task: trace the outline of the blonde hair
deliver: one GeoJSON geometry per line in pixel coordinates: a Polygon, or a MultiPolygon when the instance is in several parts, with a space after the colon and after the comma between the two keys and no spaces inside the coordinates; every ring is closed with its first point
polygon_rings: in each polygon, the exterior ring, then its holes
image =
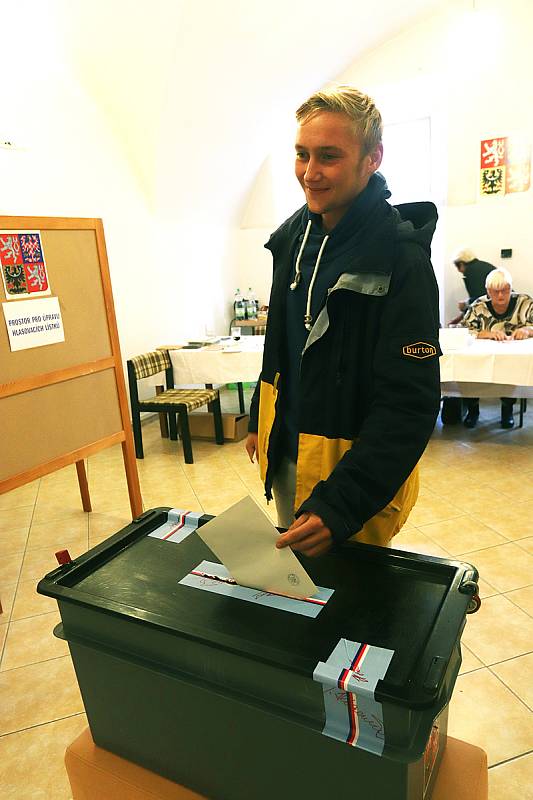
{"type": "Polygon", "coordinates": [[[474,252],[468,248],[464,248],[459,250],[452,260],[454,264],[463,263],[468,263],[476,259],[474,252]]]}
{"type": "Polygon", "coordinates": [[[508,270],[504,268],[499,268],[491,271],[487,276],[485,284],[487,289],[494,289],[496,290],[501,289],[508,285],[512,289],[512,277],[508,270]]]}
{"type": "Polygon", "coordinates": [[[318,91],[309,97],[296,111],[296,119],[299,124],[305,123],[315,114],[326,111],[346,114],[355,124],[355,132],[361,136],[365,154],[372,153],[382,140],[383,126],[381,114],[375,105],[374,100],[364,93],[349,85],[336,84],[318,91]]]}

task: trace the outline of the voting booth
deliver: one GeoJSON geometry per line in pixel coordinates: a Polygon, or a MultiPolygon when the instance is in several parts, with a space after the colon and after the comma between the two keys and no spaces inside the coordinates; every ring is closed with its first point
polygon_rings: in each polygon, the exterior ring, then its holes
{"type": "Polygon", "coordinates": [[[57,599],[62,620],[55,633],[68,642],[95,744],[213,800],[349,797],[356,790],[392,800],[424,800],[431,797],[446,739],[447,709],[461,661],[460,640],[469,603],[477,590],[477,571],[469,564],[362,545],[349,546],[304,564],[319,591],[314,596],[299,600],[250,589],[232,582],[196,532],[210,517],[162,508],[151,510],[83,556],[63,565],[41,580],[37,591],[57,599]]]}

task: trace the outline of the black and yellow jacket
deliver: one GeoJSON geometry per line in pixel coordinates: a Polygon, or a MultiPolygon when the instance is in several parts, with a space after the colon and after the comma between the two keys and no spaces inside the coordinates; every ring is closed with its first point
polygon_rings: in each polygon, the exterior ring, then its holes
{"type": "MultiPolygon", "coordinates": [[[[418,489],[416,467],[433,429],[440,403],[438,290],[429,256],[437,215],[433,203],[420,203],[393,207],[385,201],[386,184],[382,195],[358,232],[342,251],[342,270],[314,322],[301,356],[299,377],[298,446],[295,516],[307,510],[320,516],[338,543],[350,538],[384,545],[400,528],[416,500],[418,489]]],[[[306,205],[279,227],[265,246],[273,253],[274,268],[262,370],[251,404],[250,430],[258,432],[258,460],[267,498],[271,498],[272,479],[284,453],[282,411],[287,382],[286,304],[289,284],[294,277],[296,254],[302,243],[302,233],[311,216],[306,205]]]]}

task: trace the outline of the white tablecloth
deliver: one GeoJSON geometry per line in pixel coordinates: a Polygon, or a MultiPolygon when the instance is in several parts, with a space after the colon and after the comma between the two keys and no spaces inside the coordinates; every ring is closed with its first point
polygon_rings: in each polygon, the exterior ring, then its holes
{"type": "MultiPolygon", "coordinates": [[[[450,340],[449,332],[444,329],[440,338],[444,356],[440,358],[442,394],[452,396],[458,395],[488,397],[512,396],[517,397],[533,397],[533,339],[521,341],[502,342],[472,339],[470,344],[454,339],[458,349],[453,349],[454,342],[450,340]]],[[[183,349],[169,350],[174,372],[174,380],[177,385],[210,383],[219,384],[256,381],[261,370],[264,336],[246,336],[237,342],[230,341],[197,349],[183,349]]]]}
{"type": "Polygon", "coordinates": [[[533,339],[518,341],[508,341],[500,342],[492,340],[474,339],[468,344],[462,344],[456,349],[449,349],[450,345],[445,331],[441,339],[443,354],[440,360],[441,372],[441,394],[450,396],[497,397],[505,396],[514,397],[533,397],[533,339]]]}
{"type": "Polygon", "coordinates": [[[261,370],[264,341],[264,336],[244,336],[238,342],[231,340],[218,344],[206,346],[198,349],[183,349],[169,350],[174,374],[174,381],[176,385],[209,383],[216,384],[224,384],[234,382],[252,382],[257,381],[261,370]]]}

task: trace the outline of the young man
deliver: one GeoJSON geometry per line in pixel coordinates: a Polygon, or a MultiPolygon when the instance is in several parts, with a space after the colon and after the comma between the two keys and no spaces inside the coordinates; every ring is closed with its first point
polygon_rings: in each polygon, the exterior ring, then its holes
{"type": "Polygon", "coordinates": [[[307,202],[272,235],[266,246],[273,254],[274,268],[262,370],[251,405],[247,451],[252,461],[257,456],[267,498],[275,497],[280,527],[290,528],[276,543],[314,557],[349,539],[385,546],[406,520],[418,494],[417,465],[433,429],[440,402],[437,287],[428,254],[437,216],[433,203],[423,203],[393,208],[385,200],[390,196],[384,179],[378,172],[383,153],[381,117],[372,100],[354,88],[341,86],[314,94],[297,110],[296,173],[307,202]]]}
{"type": "MultiPolygon", "coordinates": [[[[486,279],[486,294],[474,301],[467,310],[462,323],[479,338],[492,339],[497,341],[520,340],[533,337],[533,300],[529,295],[512,293],[512,275],[504,268],[491,270],[486,279]]],[[[501,402],[501,427],[508,429],[514,426],[513,406],[515,399],[502,397],[501,402]]],[[[479,418],[479,398],[467,398],[468,412],[463,424],[468,428],[474,428],[479,418]]]]}

